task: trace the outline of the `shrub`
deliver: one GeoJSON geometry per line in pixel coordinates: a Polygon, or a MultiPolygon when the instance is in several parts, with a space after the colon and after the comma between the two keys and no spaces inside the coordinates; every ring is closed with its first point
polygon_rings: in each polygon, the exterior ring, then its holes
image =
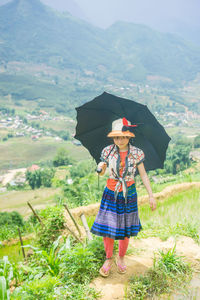
{"type": "Polygon", "coordinates": [[[52,180],[55,174],[55,169],[51,168],[52,169],[46,169],[48,168],[44,169],[41,172],[41,180],[42,186],[47,187],[51,187],[52,183],[52,180]]]}
{"type": "Polygon", "coordinates": [[[94,173],[96,166],[96,164],[91,160],[87,161],[85,161],[81,162],[76,165],[73,166],[70,170],[70,174],[72,178],[76,178],[78,177],[80,178],[85,176],[91,173],[94,173]]]}
{"type": "Polygon", "coordinates": [[[58,287],[61,283],[59,279],[58,278],[47,275],[42,278],[33,280],[24,284],[22,287],[16,288],[12,296],[13,299],[19,300],[23,299],[24,300],[31,300],[40,299],[49,300],[56,299],[52,296],[54,296],[54,291],[55,287],[58,287]]]}
{"type": "Polygon", "coordinates": [[[47,207],[47,208],[41,211],[40,212],[40,216],[44,224],[44,228],[39,225],[38,242],[41,247],[44,248],[48,249],[51,245],[57,238],[60,234],[60,230],[64,229],[64,223],[65,222],[63,214],[63,207],[47,207]]]}
{"type": "Polygon", "coordinates": [[[70,158],[69,157],[68,151],[64,148],[59,148],[57,153],[53,160],[53,165],[56,167],[65,165],[69,165],[71,162],[70,158]]]}
{"type": "Polygon", "coordinates": [[[0,226],[3,225],[13,225],[22,226],[24,225],[24,221],[23,218],[18,212],[14,211],[12,212],[0,212],[0,226]]]}

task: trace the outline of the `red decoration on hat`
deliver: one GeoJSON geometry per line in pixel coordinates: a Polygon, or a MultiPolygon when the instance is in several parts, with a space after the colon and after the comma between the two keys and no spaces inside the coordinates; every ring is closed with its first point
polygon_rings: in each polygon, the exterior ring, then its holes
{"type": "Polygon", "coordinates": [[[123,124],[124,126],[128,126],[128,122],[126,118],[123,118],[123,124]]]}
{"type": "Polygon", "coordinates": [[[123,120],[123,125],[129,127],[136,127],[139,125],[128,125],[128,120],[125,118],[121,119],[123,120]]]}

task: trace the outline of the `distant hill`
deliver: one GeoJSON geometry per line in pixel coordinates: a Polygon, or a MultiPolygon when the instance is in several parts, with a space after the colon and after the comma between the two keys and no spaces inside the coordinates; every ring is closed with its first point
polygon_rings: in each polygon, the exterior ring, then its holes
{"type": "Polygon", "coordinates": [[[123,66],[125,69],[123,76],[130,80],[136,73],[139,79],[145,80],[144,76],[153,75],[157,75],[179,81],[192,79],[199,70],[200,56],[199,58],[200,48],[192,46],[177,36],[167,33],[160,33],[146,26],[131,24],[133,23],[118,22],[109,28],[106,32],[113,48],[123,57],[123,66]]]}
{"type": "Polygon", "coordinates": [[[168,77],[174,80],[188,80],[193,78],[200,68],[200,48],[195,48],[189,44],[178,38],[168,34],[162,34],[152,30],[145,26],[121,22],[117,23],[106,30],[101,30],[75,18],[68,14],[59,14],[49,9],[38,0],[15,0],[1,7],[0,8],[0,30],[1,44],[0,55],[1,61],[7,62],[13,60],[40,63],[55,66],[62,68],[91,68],[94,72],[99,65],[103,65],[107,71],[113,73],[122,78],[145,80],[147,75],[158,75],[168,77]]]}

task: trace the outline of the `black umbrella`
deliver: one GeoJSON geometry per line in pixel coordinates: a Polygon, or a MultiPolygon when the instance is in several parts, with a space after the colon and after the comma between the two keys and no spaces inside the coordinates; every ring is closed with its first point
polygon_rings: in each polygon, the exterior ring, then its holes
{"type": "Polygon", "coordinates": [[[106,136],[112,130],[112,122],[117,119],[125,117],[128,120],[133,124],[139,124],[134,130],[135,137],[133,140],[133,145],[143,150],[145,154],[145,159],[144,163],[146,170],[152,170],[158,168],[163,168],[164,161],[166,157],[166,152],[170,138],[161,124],[155,118],[146,105],[143,105],[134,101],[118,97],[105,92],[103,94],[77,108],[77,122],[75,138],[79,140],[88,150],[97,163],[99,162],[102,149],[106,146],[112,143],[111,139],[106,136]]]}

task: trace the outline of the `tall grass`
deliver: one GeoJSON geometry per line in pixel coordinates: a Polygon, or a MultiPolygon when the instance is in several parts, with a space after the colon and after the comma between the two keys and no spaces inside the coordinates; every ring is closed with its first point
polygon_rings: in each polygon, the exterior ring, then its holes
{"type": "Polygon", "coordinates": [[[160,295],[164,293],[168,293],[172,292],[176,288],[185,285],[191,278],[191,268],[188,264],[184,262],[182,258],[175,253],[175,247],[166,252],[160,251],[158,256],[154,258],[154,263],[152,268],[150,268],[144,276],[133,276],[130,281],[129,287],[126,291],[125,298],[127,300],[139,300],[146,299],[148,296],[151,300],[156,295],[160,295]]]}
{"type": "MultiPolygon", "coordinates": [[[[160,192],[165,188],[171,185],[182,184],[180,183],[189,182],[199,182],[200,180],[200,173],[198,170],[197,172],[189,174],[182,172],[179,173],[175,175],[169,174],[167,174],[163,176],[158,176],[158,180],[160,177],[161,181],[159,184],[152,181],[151,182],[151,186],[154,193],[156,193],[160,192]]],[[[139,176],[137,176],[136,179],[137,190],[140,196],[147,194],[146,189],[145,189],[139,176]]]]}
{"type": "Polygon", "coordinates": [[[142,223],[143,229],[137,238],[145,238],[151,236],[158,236],[163,240],[167,239],[170,235],[177,236],[184,235],[193,238],[197,242],[199,242],[200,222],[200,190],[197,188],[191,188],[190,190],[182,192],[176,195],[172,196],[165,200],[157,203],[157,211],[151,212],[147,204],[139,207],[140,217],[142,223]]]}

